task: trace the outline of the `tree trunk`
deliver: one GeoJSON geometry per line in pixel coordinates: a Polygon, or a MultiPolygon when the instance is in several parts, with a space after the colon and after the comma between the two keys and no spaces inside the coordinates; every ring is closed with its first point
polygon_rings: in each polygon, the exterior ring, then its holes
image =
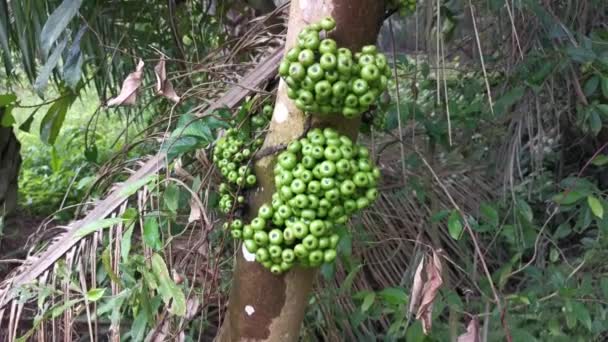
{"type": "MultiPolygon", "coordinates": [[[[21,162],[20,149],[20,145],[11,127],[8,128],[0,127],[0,217],[5,216],[15,209],[17,202],[17,179],[21,162]]],[[[2,116],[2,112],[0,112],[0,120],[2,116]]]]}
{"type": "MultiPolygon", "coordinates": [[[[298,340],[300,328],[316,274],[315,270],[301,268],[296,266],[283,275],[275,276],[258,263],[251,260],[251,255],[239,246],[236,260],[228,310],[216,340],[220,342],[237,341],[278,341],[285,342],[298,340]]],[[[294,46],[298,33],[307,25],[330,15],[337,21],[337,28],[329,34],[342,46],[358,51],[363,45],[375,43],[382,19],[384,8],[384,1],[378,0],[292,0],[286,42],[286,50],[294,46]]],[[[287,96],[285,83],[281,79],[274,112],[269,131],[262,149],[268,148],[292,141],[301,135],[305,128],[307,118],[287,96]]],[[[256,213],[261,204],[269,202],[275,189],[274,184],[273,169],[276,156],[270,156],[258,161],[255,166],[255,172],[258,177],[259,189],[249,197],[251,213],[256,213]]],[[[312,127],[333,127],[355,140],[360,122],[358,119],[348,120],[340,115],[333,118],[313,119],[312,127]]]]}

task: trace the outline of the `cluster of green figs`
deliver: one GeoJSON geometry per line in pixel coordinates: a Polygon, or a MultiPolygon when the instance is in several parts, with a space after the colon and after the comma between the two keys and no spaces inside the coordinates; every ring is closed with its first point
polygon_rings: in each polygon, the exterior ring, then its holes
{"type": "Polygon", "coordinates": [[[318,114],[325,114],[342,113],[346,118],[351,118],[366,111],[378,100],[380,96],[387,88],[391,71],[386,58],[383,54],[378,52],[376,46],[370,45],[363,47],[361,51],[353,54],[350,49],[338,46],[335,40],[328,38],[322,39],[322,31],[328,32],[334,29],[337,23],[331,18],[326,18],[319,22],[312,24],[305,28],[299,33],[296,46],[288,50],[279,67],[279,73],[288,85],[287,96],[294,101],[297,108],[306,112],[318,114]]]}
{"type": "Polygon", "coordinates": [[[288,270],[296,263],[306,267],[317,267],[324,263],[331,263],[336,257],[336,248],[340,239],[335,229],[337,225],[346,223],[351,215],[369,206],[378,196],[377,183],[380,177],[380,170],[373,165],[367,148],[353,143],[351,139],[330,128],[320,129],[316,128],[309,131],[304,138],[291,142],[285,151],[279,154],[274,172],[276,191],[273,195],[271,203],[264,204],[259,209],[256,217],[246,225],[240,218],[229,223],[232,237],[243,239],[245,248],[251,253],[255,254],[256,260],[273,273],[279,274],[288,270]]]}
{"type": "MultiPolygon", "coordinates": [[[[230,213],[236,207],[244,203],[245,199],[241,194],[245,189],[253,187],[257,184],[257,179],[253,172],[250,164],[252,155],[260,148],[263,142],[262,138],[251,139],[241,130],[234,128],[229,128],[225,133],[216,143],[213,152],[213,159],[225,181],[219,185],[220,196],[219,205],[220,211],[226,214],[230,213]]],[[[258,130],[262,129],[267,125],[273,110],[273,106],[265,105],[261,113],[251,116],[251,123],[254,129],[258,130]]],[[[233,127],[236,123],[232,122],[233,127]]]]}
{"type": "MultiPolygon", "coordinates": [[[[243,240],[243,246],[258,262],[275,274],[286,272],[294,266],[317,267],[336,260],[339,240],[338,227],[347,223],[351,216],[372,204],[378,196],[377,184],[380,178],[380,171],[374,164],[366,147],[357,144],[331,127],[310,129],[300,138],[289,143],[277,157],[274,172],[275,191],[270,202],[262,205],[253,219],[247,222],[233,209],[246,201],[241,191],[256,185],[257,180],[252,171],[251,157],[262,145],[262,138],[252,138],[241,129],[231,128],[216,143],[213,154],[214,161],[226,181],[220,185],[220,210],[229,215],[224,226],[236,240],[243,240]]],[[[375,46],[366,46],[354,56],[349,49],[339,48],[334,40],[329,38],[321,39],[322,33],[334,30],[336,23],[331,17],[306,27],[299,35],[297,45],[288,51],[279,68],[279,74],[286,80],[288,96],[300,110],[314,114],[341,114],[349,118],[367,111],[386,89],[391,73],[385,56],[378,52],[375,46]]],[[[251,127],[259,133],[266,127],[273,111],[272,106],[266,106],[260,114],[251,116],[251,127]]]]}

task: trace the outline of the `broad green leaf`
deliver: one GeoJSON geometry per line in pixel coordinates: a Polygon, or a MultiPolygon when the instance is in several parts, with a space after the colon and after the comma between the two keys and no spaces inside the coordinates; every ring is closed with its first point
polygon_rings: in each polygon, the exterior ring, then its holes
{"type": "Polygon", "coordinates": [[[148,246],[157,251],[159,251],[162,247],[162,243],[160,237],[159,226],[156,217],[146,217],[144,223],[144,241],[148,246]]]}
{"type": "Polygon", "coordinates": [[[2,107],[10,105],[14,103],[17,99],[16,95],[12,93],[7,93],[5,94],[0,94],[0,107],[2,107]]]}
{"type": "Polygon", "coordinates": [[[11,109],[10,107],[6,110],[5,110],[0,119],[0,126],[5,127],[11,127],[14,125],[15,121],[15,119],[11,112],[12,107],[11,109]]]}
{"type": "Polygon", "coordinates": [[[589,111],[589,127],[594,136],[597,136],[601,130],[603,125],[602,120],[596,108],[592,107],[591,107],[589,111]]]}
{"type": "Polygon", "coordinates": [[[323,263],[321,267],[320,268],[320,272],[326,281],[330,281],[334,279],[335,273],[335,262],[331,262],[333,263],[323,263]]]}
{"type": "Polygon", "coordinates": [[[141,310],[133,322],[131,328],[130,332],[131,336],[131,341],[139,342],[144,340],[146,330],[147,322],[147,316],[145,311],[141,310]]]}
{"type": "Polygon", "coordinates": [[[340,287],[340,291],[343,293],[348,293],[350,290],[354,281],[354,280],[362,266],[363,265],[359,265],[359,266],[353,268],[343,281],[340,287]]]}
{"type": "Polygon", "coordinates": [[[60,59],[67,44],[68,39],[69,35],[66,34],[65,38],[56,46],[53,52],[44,65],[40,71],[34,83],[34,88],[40,97],[43,97],[45,90],[52,72],[58,64],[60,59]]]}
{"type": "Polygon", "coordinates": [[[532,209],[526,201],[522,199],[518,198],[516,202],[517,204],[517,211],[526,221],[531,222],[532,222],[533,218],[533,213],[532,209]]]}
{"type": "Polygon", "coordinates": [[[177,185],[173,183],[169,183],[166,188],[163,197],[165,206],[171,213],[176,214],[178,209],[180,193],[180,190],[177,185]]]}
{"type": "Polygon", "coordinates": [[[525,87],[519,86],[510,90],[497,100],[494,105],[494,113],[499,116],[505,114],[509,108],[520,100],[523,96],[525,92],[525,87]]]}
{"type": "Polygon", "coordinates": [[[73,101],[72,95],[68,95],[58,100],[50,107],[40,123],[40,137],[42,141],[50,145],[53,145],[59,133],[64,121],[68,110],[73,101]]]}
{"type": "Polygon", "coordinates": [[[594,106],[598,111],[601,116],[603,116],[603,120],[608,120],[608,104],[598,104],[594,106]]]}
{"type": "Polygon", "coordinates": [[[576,47],[571,46],[566,48],[566,52],[570,57],[574,61],[581,63],[585,63],[592,62],[598,56],[590,49],[586,48],[582,46],[576,47]]]}
{"type": "Polygon", "coordinates": [[[432,215],[431,220],[431,222],[440,222],[450,214],[450,211],[448,210],[442,210],[432,215]]]}
{"type": "Polygon", "coordinates": [[[86,299],[90,302],[95,302],[102,298],[106,288],[92,288],[94,289],[90,289],[86,294],[86,299]]]}
{"type": "Polygon", "coordinates": [[[555,248],[551,248],[550,251],[550,261],[552,262],[556,262],[559,258],[559,253],[555,248]]]}
{"type": "Polygon", "coordinates": [[[486,218],[487,222],[495,227],[499,226],[499,219],[498,214],[495,208],[488,204],[484,203],[482,203],[480,207],[480,210],[483,216],[486,218]]]}
{"type": "Polygon", "coordinates": [[[572,302],[572,308],[573,312],[576,317],[576,318],[587,330],[591,331],[592,323],[589,311],[583,303],[577,301],[573,301],[575,302],[572,302]]]}
{"type": "Polygon", "coordinates": [[[385,301],[393,305],[404,305],[408,303],[408,296],[404,289],[400,288],[390,287],[392,288],[385,288],[377,294],[385,301]]]}
{"type": "Polygon", "coordinates": [[[603,166],[608,164],[608,155],[600,154],[599,154],[592,160],[592,164],[596,166],[603,166]]]}
{"type": "Polygon", "coordinates": [[[64,313],[65,311],[73,306],[78,303],[82,301],[82,299],[73,299],[66,302],[61,303],[52,308],[51,312],[51,316],[52,318],[56,318],[64,313]]]}
{"type": "Polygon", "coordinates": [[[448,230],[450,235],[454,240],[458,240],[460,239],[462,234],[463,228],[460,215],[455,209],[450,215],[448,219],[448,230]]]}
{"type": "Polygon", "coordinates": [[[555,196],[554,195],[553,199],[557,204],[564,205],[571,205],[576,203],[582,199],[586,196],[586,194],[578,191],[572,190],[567,190],[555,196]]]}
{"type": "Polygon", "coordinates": [[[133,182],[127,185],[122,189],[121,190],[119,194],[124,197],[128,197],[134,194],[141,188],[149,183],[153,180],[156,179],[156,175],[150,175],[144,178],[133,182]]]}
{"type": "Polygon", "coordinates": [[[162,297],[165,304],[167,305],[171,304],[171,305],[168,311],[177,316],[184,316],[186,312],[186,301],[184,293],[181,290],[173,281],[170,275],[166,265],[162,257],[158,254],[154,254],[151,259],[152,269],[154,274],[158,281],[158,290],[162,297]]]}
{"type": "Polygon", "coordinates": [[[123,235],[122,239],[121,240],[121,258],[124,264],[127,262],[131,247],[131,242],[134,229],[134,225],[131,225],[126,231],[123,235]]]}
{"type": "Polygon", "coordinates": [[[38,107],[34,109],[25,121],[23,121],[19,127],[20,130],[29,133],[31,126],[35,117],[35,115],[41,107],[38,107]]]}
{"type": "Polygon", "coordinates": [[[603,218],[604,211],[603,206],[600,200],[594,196],[588,196],[587,199],[588,205],[592,212],[595,216],[601,219],[603,218]]]}
{"type": "Polygon", "coordinates": [[[592,75],[585,83],[583,89],[584,94],[588,97],[593,95],[595,93],[599,86],[600,82],[600,77],[597,75],[592,75]]]}
{"type": "Polygon", "coordinates": [[[60,36],[61,34],[67,27],[70,22],[77,13],[82,3],[82,0],[64,0],[59,7],[58,6],[48,18],[42,29],[40,36],[41,49],[46,57],[52,46],[60,36]]]}
{"type": "Polygon", "coordinates": [[[602,77],[601,81],[601,85],[602,95],[606,98],[608,98],[608,77],[602,77]]]}
{"type": "Polygon", "coordinates": [[[125,299],[129,297],[131,293],[131,289],[125,289],[115,296],[110,297],[105,303],[99,305],[97,309],[93,314],[93,318],[98,318],[110,311],[115,310],[119,310],[125,300],[125,299]]]}
{"type": "Polygon", "coordinates": [[[608,299],[608,276],[603,276],[600,281],[600,285],[604,299],[608,299]]]}
{"type": "Polygon", "coordinates": [[[76,232],[76,236],[83,237],[88,235],[98,230],[103,229],[119,224],[123,222],[123,218],[108,218],[106,219],[102,219],[91,222],[87,224],[82,227],[76,232]]]}
{"type": "Polygon", "coordinates": [[[361,306],[361,311],[364,312],[368,311],[369,309],[373,304],[375,300],[376,296],[375,292],[368,292],[365,296],[363,302],[361,306]]]}

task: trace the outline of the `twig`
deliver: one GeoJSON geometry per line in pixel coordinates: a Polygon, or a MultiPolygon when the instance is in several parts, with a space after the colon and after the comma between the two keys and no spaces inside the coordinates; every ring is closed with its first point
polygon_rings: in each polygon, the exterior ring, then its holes
{"type": "Polygon", "coordinates": [[[487,278],[495,300],[498,309],[501,313],[501,320],[507,341],[512,342],[512,338],[510,332],[506,319],[506,315],[499,296],[493,281],[487,265],[480,248],[476,237],[473,231],[465,217],[464,213],[455,201],[447,189],[441,181],[433,169],[428,163],[422,154],[418,153],[419,156],[425,165],[429,170],[438,184],[446,195],[452,205],[458,212],[463,219],[464,226],[471,238],[474,246],[475,252],[478,256],[485,274],[487,278]]]}

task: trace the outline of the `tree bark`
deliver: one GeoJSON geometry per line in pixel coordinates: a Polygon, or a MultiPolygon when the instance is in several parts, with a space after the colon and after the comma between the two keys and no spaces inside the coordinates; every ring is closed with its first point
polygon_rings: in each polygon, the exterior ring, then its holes
{"type": "MultiPolygon", "coordinates": [[[[258,263],[251,260],[252,255],[239,246],[237,253],[228,310],[216,339],[220,342],[237,341],[268,341],[285,342],[298,340],[299,332],[317,270],[296,267],[282,275],[276,277],[258,263]]],[[[378,0],[292,0],[291,4],[286,43],[286,50],[294,46],[298,33],[307,25],[330,15],[337,21],[337,28],[329,34],[342,46],[358,51],[363,45],[375,43],[384,9],[384,1],[378,0]]],[[[279,86],[275,108],[269,131],[262,149],[271,148],[291,141],[300,136],[307,126],[307,116],[296,108],[294,103],[287,97],[286,86],[281,79],[279,86]]],[[[269,156],[258,161],[255,166],[255,172],[258,177],[259,187],[249,198],[250,214],[255,213],[262,204],[269,202],[275,190],[273,171],[276,156],[269,156]]],[[[354,139],[357,135],[360,120],[356,119],[348,120],[339,114],[331,118],[312,119],[312,127],[332,127],[354,139]]]]}
{"type": "MultiPolygon", "coordinates": [[[[8,215],[16,208],[17,200],[17,180],[21,162],[20,149],[20,145],[11,127],[8,128],[0,127],[0,217],[8,215]]],[[[0,108],[0,120],[3,114],[0,108]]]]}

